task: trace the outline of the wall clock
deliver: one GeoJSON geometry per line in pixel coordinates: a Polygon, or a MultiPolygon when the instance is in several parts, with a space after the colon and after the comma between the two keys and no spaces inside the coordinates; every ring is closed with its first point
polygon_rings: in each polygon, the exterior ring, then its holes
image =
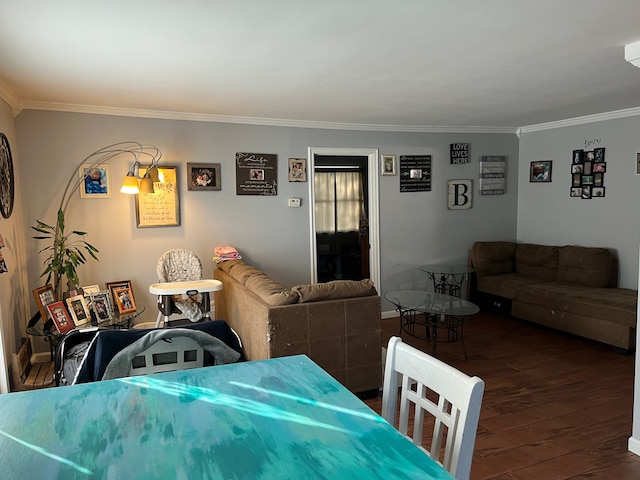
{"type": "Polygon", "coordinates": [[[8,219],[11,216],[14,204],[15,185],[12,158],[8,140],[6,136],[2,133],[0,133],[0,212],[4,218],[8,219]]]}

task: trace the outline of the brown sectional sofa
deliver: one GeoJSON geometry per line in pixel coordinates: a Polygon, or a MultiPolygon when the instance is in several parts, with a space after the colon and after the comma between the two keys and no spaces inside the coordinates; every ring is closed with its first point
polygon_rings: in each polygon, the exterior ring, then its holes
{"type": "Polygon", "coordinates": [[[302,285],[288,288],[275,281],[260,270],[240,260],[221,262],[214,271],[214,277],[223,283],[223,289],[215,293],[215,318],[226,320],[241,338],[245,355],[248,360],[258,360],[297,354],[306,354],[345,386],[355,393],[376,392],[381,386],[381,327],[380,298],[370,280],[354,281],[336,281],[314,285],[302,285]]]}
{"type": "Polygon", "coordinates": [[[617,288],[617,261],[609,249],[574,246],[550,246],[522,243],[496,242],[475,242],[470,253],[470,259],[475,271],[470,298],[483,306],[491,305],[500,306],[514,317],[537,323],[611,345],[625,353],[635,350],[637,295],[637,290],[617,288]]]}

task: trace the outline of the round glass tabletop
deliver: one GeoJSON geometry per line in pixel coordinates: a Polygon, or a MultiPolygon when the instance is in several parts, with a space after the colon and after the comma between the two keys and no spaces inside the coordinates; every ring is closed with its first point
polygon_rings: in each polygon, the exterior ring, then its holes
{"type": "Polygon", "coordinates": [[[421,290],[395,290],[384,293],[384,298],[395,305],[400,309],[405,310],[412,310],[429,314],[453,316],[463,316],[476,314],[480,310],[478,306],[466,300],[453,296],[421,290]]]}
{"type": "Polygon", "coordinates": [[[441,275],[439,274],[452,275],[463,275],[472,273],[475,270],[471,266],[464,264],[434,264],[420,267],[421,271],[432,274],[441,275]]]}

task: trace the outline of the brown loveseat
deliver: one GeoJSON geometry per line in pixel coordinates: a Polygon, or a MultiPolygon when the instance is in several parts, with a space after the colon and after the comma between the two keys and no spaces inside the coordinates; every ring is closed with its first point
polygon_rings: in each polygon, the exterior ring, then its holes
{"type": "Polygon", "coordinates": [[[214,277],[223,283],[223,289],[215,293],[215,318],[226,320],[241,338],[245,355],[248,360],[258,360],[304,353],[353,392],[360,393],[378,390],[381,385],[381,329],[380,298],[370,280],[356,281],[337,281],[314,285],[301,285],[289,289],[276,282],[260,270],[240,260],[221,262],[214,271],[214,277]]]}
{"type": "Polygon", "coordinates": [[[625,352],[633,350],[635,346],[637,291],[628,289],[617,288],[617,261],[608,249],[576,246],[552,246],[496,241],[494,242],[475,242],[469,255],[475,272],[471,298],[482,306],[495,305],[504,307],[514,317],[537,323],[611,345],[625,352]]]}

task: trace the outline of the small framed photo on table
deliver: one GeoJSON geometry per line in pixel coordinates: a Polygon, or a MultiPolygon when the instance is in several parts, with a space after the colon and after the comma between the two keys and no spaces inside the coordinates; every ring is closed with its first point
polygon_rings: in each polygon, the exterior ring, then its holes
{"type": "Polygon", "coordinates": [[[119,314],[123,314],[132,313],[136,311],[136,307],[135,302],[131,288],[125,288],[115,288],[114,291],[115,300],[118,310],[119,314]]]}
{"type": "Polygon", "coordinates": [[[46,322],[49,317],[49,313],[47,309],[47,305],[53,303],[55,300],[53,288],[50,284],[44,285],[33,290],[34,297],[42,318],[43,322],[46,322]]]}
{"type": "Polygon", "coordinates": [[[71,317],[67,311],[65,307],[64,302],[60,301],[55,302],[50,304],[46,307],[59,333],[65,333],[73,329],[75,325],[71,317]]]}
{"type": "Polygon", "coordinates": [[[66,301],[68,308],[68,310],[72,317],[74,322],[75,326],[81,326],[86,324],[90,322],[91,320],[90,312],[86,303],[83,295],[76,295],[76,296],[67,298],[66,301]]]}
{"type": "Polygon", "coordinates": [[[110,297],[110,293],[107,291],[102,291],[95,294],[90,295],[91,303],[91,307],[96,317],[96,321],[99,323],[105,322],[111,320],[113,316],[113,310],[111,304],[110,297]]]}

